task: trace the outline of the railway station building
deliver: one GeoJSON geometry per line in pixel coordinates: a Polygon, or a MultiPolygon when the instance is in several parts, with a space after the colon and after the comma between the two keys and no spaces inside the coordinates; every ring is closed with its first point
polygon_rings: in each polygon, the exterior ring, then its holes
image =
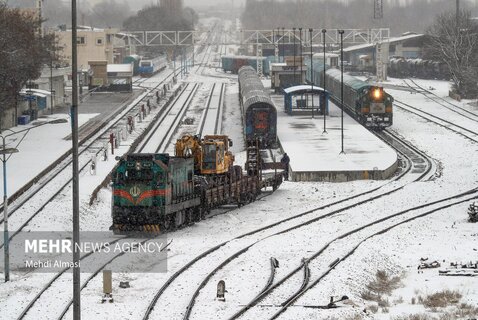
{"type": "MultiPolygon", "coordinates": [[[[422,34],[408,33],[398,37],[391,37],[388,42],[381,43],[381,45],[385,52],[388,52],[383,63],[387,64],[390,57],[394,56],[398,56],[406,58],[422,58],[423,54],[423,49],[426,35],[422,34]]],[[[378,46],[375,44],[362,44],[344,48],[344,61],[348,61],[345,67],[349,71],[366,71],[375,73],[378,58],[378,46]]]]}
{"type": "Polygon", "coordinates": [[[285,62],[281,63],[270,63],[271,84],[271,88],[277,93],[281,92],[285,88],[300,84],[307,82],[306,81],[307,66],[305,66],[301,57],[286,57],[285,62]]]}
{"type": "MultiPolygon", "coordinates": [[[[117,28],[108,28],[104,29],[84,26],[79,26],[77,35],[78,65],[79,69],[87,69],[88,65],[88,61],[93,61],[104,60],[111,64],[117,63],[121,63],[125,57],[136,53],[136,48],[130,40],[131,35],[121,33],[117,28]]],[[[71,31],[64,28],[54,33],[58,39],[58,43],[61,50],[60,55],[67,64],[71,65],[71,39],[72,35],[71,31]]]]}

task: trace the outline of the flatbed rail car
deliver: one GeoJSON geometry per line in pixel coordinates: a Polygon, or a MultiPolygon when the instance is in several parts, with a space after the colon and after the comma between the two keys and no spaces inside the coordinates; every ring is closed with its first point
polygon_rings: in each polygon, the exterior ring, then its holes
{"type": "Polygon", "coordinates": [[[167,154],[133,154],[123,157],[113,174],[112,229],[116,234],[129,234],[133,232],[156,234],[173,230],[204,219],[210,210],[226,204],[235,204],[241,206],[255,200],[263,187],[270,186],[278,187],[282,181],[282,175],[263,179],[257,175],[253,176],[245,175],[240,166],[233,166],[231,170],[220,179],[208,180],[203,176],[194,175],[194,158],[171,157],[167,154]]]}

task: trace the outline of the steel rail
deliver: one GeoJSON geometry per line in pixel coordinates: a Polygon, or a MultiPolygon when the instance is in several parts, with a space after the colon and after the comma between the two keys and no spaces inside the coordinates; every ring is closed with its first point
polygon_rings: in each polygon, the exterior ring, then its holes
{"type": "MultiPolygon", "coordinates": [[[[381,187],[376,188],[376,189],[338,201],[334,203],[310,210],[292,217],[280,221],[270,225],[250,232],[220,244],[210,249],[194,259],[187,264],[172,276],[168,280],[158,292],[149,306],[147,310],[147,313],[143,320],[147,320],[159,298],[176,278],[197,262],[228,243],[232,241],[246,237],[274,227],[280,224],[334,205],[380,189],[381,187]]],[[[334,215],[357,206],[377,199],[395,192],[402,189],[405,186],[402,186],[385,193],[345,207],[301,223],[258,240],[237,252],[232,255],[233,259],[229,257],[221,263],[219,268],[215,268],[212,272],[208,274],[203,282],[209,279],[219,270],[225,265],[240,255],[259,242],[276,235],[282,234],[302,227],[334,215]]],[[[188,306],[190,306],[188,313],[190,314],[193,306],[194,306],[197,295],[196,293],[189,302],[188,306]]],[[[430,168],[413,181],[419,181],[428,175],[430,168]]],[[[202,284],[199,286],[202,288],[202,284]]],[[[200,288],[197,291],[199,292],[200,288]]]]}

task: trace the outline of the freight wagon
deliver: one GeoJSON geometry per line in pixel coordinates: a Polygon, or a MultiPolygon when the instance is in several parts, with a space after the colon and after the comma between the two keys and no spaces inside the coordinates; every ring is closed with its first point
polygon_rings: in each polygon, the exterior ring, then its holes
{"type": "Polygon", "coordinates": [[[248,146],[253,145],[258,141],[260,149],[269,148],[275,148],[277,143],[277,112],[275,106],[270,97],[270,93],[264,87],[260,79],[253,68],[249,66],[244,66],[239,71],[239,95],[240,103],[242,108],[245,134],[245,139],[248,146]]]}

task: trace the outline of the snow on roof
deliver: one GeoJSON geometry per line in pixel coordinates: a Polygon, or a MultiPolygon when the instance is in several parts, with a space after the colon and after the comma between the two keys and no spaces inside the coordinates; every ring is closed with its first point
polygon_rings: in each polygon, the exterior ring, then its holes
{"type": "Polygon", "coordinates": [[[322,91],[323,93],[324,89],[322,88],[317,86],[305,85],[297,85],[299,86],[295,86],[284,89],[284,92],[287,94],[295,92],[307,90],[311,90],[313,88],[314,91],[322,91]]]}
{"type": "Polygon", "coordinates": [[[122,72],[120,73],[127,72],[132,72],[133,70],[133,65],[131,64],[108,64],[107,67],[107,71],[108,73],[113,72],[122,72]]]}
{"type": "MultiPolygon", "coordinates": [[[[313,56],[315,58],[323,58],[324,54],[323,52],[319,53],[314,53],[313,56]]],[[[325,53],[326,58],[329,57],[339,57],[339,55],[334,53],[325,53]]]]}
{"type": "Polygon", "coordinates": [[[243,55],[223,55],[222,58],[227,58],[232,59],[230,58],[243,59],[250,59],[255,60],[259,59],[264,60],[268,58],[266,57],[249,56],[243,55]]]}
{"type": "Polygon", "coordinates": [[[43,90],[39,89],[32,89],[24,88],[20,91],[20,95],[27,95],[29,94],[37,96],[42,97],[50,96],[51,95],[50,91],[43,90]]]}
{"type": "MultiPolygon", "coordinates": [[[[423,34],[408,34],[403,36],[397,37],[392,37],[388,39],[388,43],[393,43],[407,40],[422,37],[425,35],[423,34]]],[[[344,52],[350,52],[362,49],[373,47],[375,46],[375,44],[371,44],[367,43],[368,44],[364,44],[352,46],[343,49],[344,52]]]]}

